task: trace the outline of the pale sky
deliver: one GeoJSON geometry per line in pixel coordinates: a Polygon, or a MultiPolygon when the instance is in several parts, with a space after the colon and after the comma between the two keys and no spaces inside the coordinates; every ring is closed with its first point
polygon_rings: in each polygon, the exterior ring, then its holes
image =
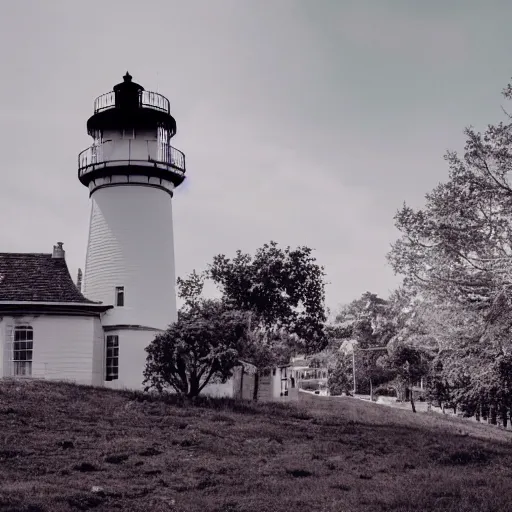
{"type": "Polygon", "coordinates": [[[271,239],[284,246],[310,245],[328,274],[327,303],[332,309],[357,297],[367,290],[386,296],[399,282],[384,258],[397,235],[392,218],[403,202],[421,207],[424,195],[448,175],[443,155],[447,149],[463,151],[463,128],[470,124],[480,129],[503,118],[501,90],[512,75],[512,1],[434,0],[419,3],[408,0],[143,0],[2,0],[0,8],[0,119],[1,161],[0,212],[2,221],[0,252],[50,252],[54,243],[62,240],[73,279],[79,267],[84,268],[90,205],[87,189],[77,180],[77,154],[92,143],[85,129],[95,98],[120,82],[127,69],[138,84],[167,96],[179,130],[171,143],[186,154],[188,179],[176,192],[173,200],[176,265],[177,276],[203,269],[216,253],[232,256],[238,248],[251,253],[271,239]]]}

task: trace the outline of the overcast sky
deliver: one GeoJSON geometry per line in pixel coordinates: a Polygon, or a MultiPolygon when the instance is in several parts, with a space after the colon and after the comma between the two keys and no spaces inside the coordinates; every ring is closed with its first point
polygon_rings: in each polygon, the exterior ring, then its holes
{"type": "Polygon", "coordinates": [[[205,267],[215,254],[233,255],[238,248],[251,253],[271,239],[283,245],[314,247],[318,262],[325,266],[328,280],[327,303],[333,309],[369,290],[385,296],[399,283],[384,258],[397,235],[392,218],[403,201],[421,207],[424,195],[448,175],[443,155],[447,149],[463,150],[463,128],[470,124],[479,129],[502,119],[500,92],[512,74],[511,1],[315,0],[121,0],[1,0],[0,17],[1,252],[50,252],[54,243],[62,240],[73,279],[79,267],[84,268],[90,206],[87,189],[77,180],[77,154],[92,143],[85,130],[95,97],[110,90],[128,70],[140,85],[168,96],[179,130],[172,143],[187,154],[187,180],[174,194],[174,224],[177,276],[205,267]]]}

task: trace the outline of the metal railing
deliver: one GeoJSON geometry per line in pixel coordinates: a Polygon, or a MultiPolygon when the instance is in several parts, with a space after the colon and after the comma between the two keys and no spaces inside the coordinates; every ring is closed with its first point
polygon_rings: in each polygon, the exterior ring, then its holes
{"type": "Polygon", "coordinates": [[[112,91],[104,94],[96,98],[94,104],[94,112],[95,114],[104,110],[115,107],[115,93],[112,91]]]}
{"type": "Polygon", "coordinates": [[[163,111],[170,114],[170,104],[168,99],[164,96],[160,94],[153,92],[145,90],[141,92],[140,99],[141,106],[163,111]]]}
{"type": "Polygon", "coordinates": [[[166,143],[153,140],[120,139],[115,141],[111,140],[93,145],[82,151],[78,156],[78,160],[79,176],[86,174],[96,166],[104,164],[121,165],[148,165],[159,164],[172,167],[179,174],[185,175],[185,157],[184,153],[166,143]]]}
{"type": "MultiPolygon", "coordinates": [[[[170,104],[168,99],[164,96],[158,93],[144,90],[139,92],[139,107],[157,110],[170,114],[170,104]]],[[[116,95],[114,91],[111,91],[96,98],[94,102],[94,112],[95,114],[102,111],[114,108],[116,107],[116,95]]]]}

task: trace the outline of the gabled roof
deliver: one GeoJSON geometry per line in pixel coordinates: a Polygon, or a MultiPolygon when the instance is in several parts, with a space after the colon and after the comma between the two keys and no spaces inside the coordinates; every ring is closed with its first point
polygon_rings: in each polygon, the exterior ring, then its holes
{"type": "Polygon", "coordinates": [[[19,302],[23,301],[40,302],[50,302],[84,304],[101,304],[87,299],[80,293],[70,275],[65,259],[52,257],[52,254],[34,253],[0,253],[0,301],[19,302]]]}

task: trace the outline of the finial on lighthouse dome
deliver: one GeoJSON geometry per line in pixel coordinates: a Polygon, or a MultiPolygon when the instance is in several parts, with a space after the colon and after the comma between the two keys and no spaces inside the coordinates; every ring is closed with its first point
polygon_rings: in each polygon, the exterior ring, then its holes
{"type": "Polygon", "coordinates": [[[132,77],[129,73],[128,70],[125,75],[123,77],[124,82],[130,82],[132,81],[132,77]]]}

